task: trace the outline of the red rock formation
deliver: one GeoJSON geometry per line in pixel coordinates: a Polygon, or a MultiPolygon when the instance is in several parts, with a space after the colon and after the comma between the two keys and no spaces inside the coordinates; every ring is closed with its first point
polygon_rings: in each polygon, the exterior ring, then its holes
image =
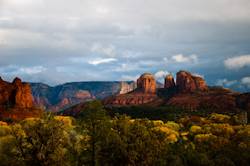
{"type": "Polygon", "coordinates": [[[195,80],[196,88],[199,90],[203,91],[208,90],[208,87],[205,80],[202,78],[197,76],[193,76],[194,80],[195,80]]]}
{"type": "Polygon", "coordinates": [[[2,80],[1,76],[0,78],[0,105],[7,105],[9,103],[8,100],[10,98],[11,94],[11,90],[8,88],[11,84],[2,80]]]}
{"type": "MultiPolygon", "coordinates": [[[[104,104],[109,105],[136,105],[150,103],[157,101],[159,98],[156,93],[156,82],[153,75],[149,73],[143,73],[137,81],[137,87],[134,91],[127,94],[119,95],[112,97],[108,98],[104,100],[104,104]]],[[[166,92],[164,92],[168,97],[173,96],[177,94],[185,92],[185,93],[208,90],[208,88],[204,79],[200,77],[192,75],[191,73],[185,71],[181,71],[177,73],[177,81],[176,85],[172,75],[167,75],[165,79],[165,83],[164,87],[165,88],[160,90],[167,90],[166,92]],[[173,90],[171,91],[167,91],[171,88],[173,90]]],[[[171,101],[172,105],[174,103],[183,103],[179,105],[192,105],[189,107],[198,107],[199,103],[196,101],[196,97],[193,101],[192,99],[192,95],[190,99],[183,97],[185,98],[180,98],[180,97],[176,100],[171,101]]]]}
{"type": "Polygon", "coordinates": [[[171,88],[175,87],[175,82],[173,76],[170,74],[165,77],[165,81],[164,88],[168,89],[171,88]]]}
{"type": "Polygon", "coordinates": [[[124,105],[136,105],[145,104],[151,102],[152,102],[157,99],[158,99],[157,95],[153,94],[143,93],[138,93],[134,92],[132,93],[119,95],[107,98],[104,102],[103,101],[104,105],[115,105],[119,106],[124,105]]]}
{"type": "Polygon", "coordinates": [[[15,93],[14,91],[15,95],[14,93],[15,98],[14,102],[16,107],[29,108],[31,108],[33,105],[33,99],[30,85],[26,83],[22,83],[21,79],[17,78],[15,78],[13,82],[13,84],[15,88],[15,93]]]}
{"type": "Polygon", "coordinates": [[[169,99],[166,103],[166,105],[176,106],[179,107],[193,111],[193,110],[208,109],[215,111],[222,112],[234,111],[238,109],[238,107],[236,104],[236,99],[239,94],[237,93],[233,93],[233,92],[221,89],[211,89],[208,91],[199,91],[192,93],[180,93],[175,95],[169,99]]]}
{"type": "Polygon", "coordinates": [[[29,108],[33,106],[33,99],[30,86],[26,83],[22,83],[22,82],[19,78],[15,78],[13,82],[12,83],[6,82],[1,79],[0,82],[0,105],[2,105],[14,107],[29,108]]]}
{"type": "Polygon", "coordinates": [[[208,88],[204,79],[200,77],[192,75],[191,73],[184,71],[179,71],[177,74],[176,86],[178,87],[179,92],[191,92],[199,90],[203,91],[208,89],[208,88]]]}
{"type": "Polygon", "coordinates": [[[82,102],[86,102],[86,101],[95,99],[95,97],[91,95],[89,91],[83,90],[79,90],[75,92],[69,91],[65,91],[64,93],[60,94],[60,102],[52,106],[50,106],[49,110],[55,112],[57,112],[68,107],[82,102]]]}
{"type": "Polygon", "coordinates": [[[26,83],[22,83],[21,79],[17,78],[16,77],[12,83],[11,83],[4,81],[0,78],[0,119],[6,119],[10,118],[14,120],[20,120],[29,117],[39,116],[41,114],[41,110],[39,109],[34,108],[33,103],[33,98],[30,85],[26,83]]]}
{"type": "Polygon", "coordinates": [[[106,105],[136,105],[145,104],[153,101],[157,99],[158,98],[156,94],[156,82],[153,75],[149,73],[145,73],[139,77],[137,81],[137,87],[134,91],[124,94],[117,95],[112,97],[107,98],[102,102],[106,105]]]}
{"type": "Polygon", "coordinates": [[[76,92],[74,97],[78,99],[86,100],[87,99],[93,99],[94,98],[89,91],[84,90],[80,90],[76,92]]]}
{"type": "MultiPolygon", "coordinates": [[[[177,72],[177,83],[176,86],[174,81],[173,76],[170,75],[165,77],[165,88],[158,89],[156,94],[155,81],[154,77],[150,74],[144,74],[137,80],[137,84],[138,88],[131,92],[124,94],[120,94],[115,96],[109,97],[103,100],[103,104],[107,106],[120,106],[139,105],[143,104],[153,106],[166,106],[164,105],[180,107],[186,110],[194,111],[197,110],[209,110],[217,112],[236,112],[240,110],[246,111],[250,110],[250,93],[242,94],[223,88],[208,88],[204,79],[200,77],[192,75],[191,73],[183,71],[177,72]],[[161,95],[161,90],[163,90],[161,95]]],[[[75,115],[83,108],[83,104],[79,104],[71,108],[69,112],[73,111],[75,115]]]]}
{"type": "Polygon", "coordinates": [[[155,79],[153,75],[149,73],[144,73],[144,74],[140,76],[140,77],[137,81],[137,90],[138,90],[144,93],[149,93],[153,94],[156,93],[156,83],[155,79]]]}

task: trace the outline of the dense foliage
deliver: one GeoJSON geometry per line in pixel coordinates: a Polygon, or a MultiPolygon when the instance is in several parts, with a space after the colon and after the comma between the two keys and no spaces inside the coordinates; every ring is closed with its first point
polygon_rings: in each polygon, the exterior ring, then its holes
{"type": "MultiPolygon", "coordinates": [[[[234,116],[234,115],[243,113],[244,115],[244,111],[240,110],[230,111],[225,111],[209,109],[200,109],[198,110],[194,109],[190,109],[173,106],[166,105],[164,106],[157,106],[143,105],[140,105],[136,106],[124,106],[116,107],[118,106],[110,107],[106,107],[106,109],[109,115],[113,117],[117,114],[125,114],[129,116],[134,119],[138,119],[146,118],[152,120],[174,121],[176,121],[181,118],[187,116],[193,115],[197,116],[206,117],[213,113],[226,114],[224,115],[234,116]]],[[[249,122],[250,120],[250,112],[248,112],[248,116],[246,113],[246,120],[247,118],[249,122]]]]}
{"type": "Polygon", "coordinates": [[[111,118],[106,112],[98,100],[87,104],[86,110],[81,112],[78,119],[74,119],[71,117],[55,116],[51,114],[45,114],[40,118],[29,118],[18,123],[8,124],[0,121],[0,165],[56,165],[60,166],[67,165],[71,165],[75,166],[82,165],[164,165],[173,165],[177,166],[188,165],[231,165],[248,165],[250,162],[250,125],[242,125],[237,122],[237,116],[231,116],[220,114],[212,114],[206,117],[196,116],[185,116],[174,121],[149,120],[145,119],[132,119],[125,115],[116,115],[111,118]]]}

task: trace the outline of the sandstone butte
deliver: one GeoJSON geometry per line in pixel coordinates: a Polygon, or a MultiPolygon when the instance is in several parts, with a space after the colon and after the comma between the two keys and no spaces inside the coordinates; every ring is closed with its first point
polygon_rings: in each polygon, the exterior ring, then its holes
{"type": "Polygon", "coordinates": [[[207,84],[206,83],[204,79],[198,76],[195,76],[188,72],[184,71],[179,71],[177,74],[176,85],[178,89],[179,92],[192,92],[198,90],[205,91],[203,90],[208,90],[207,84]]]}
{"type": "Polygon", "coordinates": [[[20,78],[15,78],[12,83],[4,81],[0,76],[0,119],[9,119],[7,118],[14,119],[22,119],[28,117],[32,117],[40,115],[41,111],[42,110],[39,110],[34,107],[32,94],[30,85],[27,83],[23,83],[20,78]]]}
{"type": "MultiPolygon", "coordinates": [[[[137,88],[133,91],[126,94],[123,94],[115,96],[109,98],[104,101],[105,104],[118,105],[134,105],[145,104],[151,102],[152,102],[158,98],[157,94],[156,81],[154,77],[155,76],[150,73],[143,73],[137,80],[137,88]]],[[[165,81],[164,88],[165,89],[177,88],[179,92],[190,92],[198,90],[207,90],[208,88],[206,84],[205,80],[200,77],[196,76],[193,76],[190,72],[181,71],[177,73],[177,83],[175,84],[174,78],[172,75],[168,75],[165,77],[165,81]]]]}
{"type": "Polygon", "coordinates": [[[221,87],[208,87],[205,80],[202,77],[194,75],[189,72],[185,71],[179,71],[176,75],[176,82],[171,74],[166,76],[165,79],[164,88],[156,88],[156,83],[155,79],[153,75],[149,73],[145,73],[138,78],[137,83],[137,88],[131,92],[110,97],[106,98],[103,102],[105,105],[112,106],[136,105],[147,104],[145,105],[155,106],[160,105],[158,106],[168,105],[180,107],[187,108],[191,110],[204,109],[212,109],[220,111],[233,111],[241,109],[248,110],[250,109],[250,93],[241,94],[221,87]]]}
{"type": "Polygon", "coordinates": [[[165,78],[164,88],[168,89],[169,88],[173,88],[177,85],[175,85],[174,77],[170,74],[168,74],[165,78]]]}
{"type": "Polygon", "coordinates": [[[156,81],[153,75],[149,73],[143,73],[137,80],[137,88],[134,90],[128,93],[124,94],[120,94],[115,96],[109,97],[103,101],[105,105],[136,105],[148,103],[153,101],[157,98],[156,91],[156,81]]]}

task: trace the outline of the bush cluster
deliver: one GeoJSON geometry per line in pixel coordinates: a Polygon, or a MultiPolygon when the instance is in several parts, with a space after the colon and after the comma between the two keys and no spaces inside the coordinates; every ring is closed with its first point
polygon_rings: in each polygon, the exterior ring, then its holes
{"type": "Polygon", "coordinates": [[[250,124],[242,125],[232,121],[230,116],[221,114],[212,114],[206,117],[196,116],[186,116],[179,118],[174,121],[150,120],[142,118],[140,119],[133,119],[125,115],[117,115],[110,117],[104,109],[100,102],[96,101],[88,103],[85,110],[81,112],[77,119],[70,117],[60,116],[56,116],[50,113],[46,113],[40,118],[30,118],[17,123],[8,124],[3,122],[0,123],[0,165],[6,166],[13,165],[24,166],[29,165],[54,166],[107,165],[137,166],[140,165],[158,165],[188,166],[205,165],[210,166],[220,165],[227,166],[240,165],[244,166],[250,164],[250,124]]]}

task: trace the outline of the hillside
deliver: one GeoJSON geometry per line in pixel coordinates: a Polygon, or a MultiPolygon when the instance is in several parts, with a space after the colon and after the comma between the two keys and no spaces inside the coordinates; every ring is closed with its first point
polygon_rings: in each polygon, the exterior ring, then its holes
{"type": "Polygon", "coordinates": [[[60,85],[53,87],[50,86],[42,83],[31,83],[32,93],[34,98],[35,104],[46,109],[52,110],[53,111],[57,111],[66,107],[77,104],[78,103],[88,101],[94,99],[102,99],[108,96],[114,95],[115,94],[119,94],[121,90],[122,90],[125,94],[127,91],[124,92],[124,90],[122,86],[128,86],[133,83],[131,82],[123,83],[116,81],[105,82],[99,81],[95,81],[97,82],[76,82],[68,83],[60,85]]]}
{"type": "MultiPolygon", "coordinates": [[[[153,75],[149,73],[145,73],[140,76],[137,81],[137,88],[132,91],[125,94],[116,94],[108,97],[102,100],[104,105],[112,110],[116,110],[123,107],[128,107],[139,106],[155,108],[159,107],[174,108],[185,110],[191,112],[203,111],[205,110],[209,112],[232,113],[237,113],[246,111],[249,112],[250,110],[250,93],[241,93],[232,91],[232,90],[221,87],[212,87],[208,86],[206,82],[203,78],[194,75],[189,72],[185,71],[178,72],[176,78],[177,78],[175,82],[173,75],[167,75],[165,79],[165,83],[163,88],[159,88],[153,75]]],[[[64,110],[65,115],[72,115],[77,116],[77,113],[84,109],[84,104],[81,103],[75,106],[64,110]]],[[[135,110],[132,110],[129,109],[131,113],[135,110]]]]}

